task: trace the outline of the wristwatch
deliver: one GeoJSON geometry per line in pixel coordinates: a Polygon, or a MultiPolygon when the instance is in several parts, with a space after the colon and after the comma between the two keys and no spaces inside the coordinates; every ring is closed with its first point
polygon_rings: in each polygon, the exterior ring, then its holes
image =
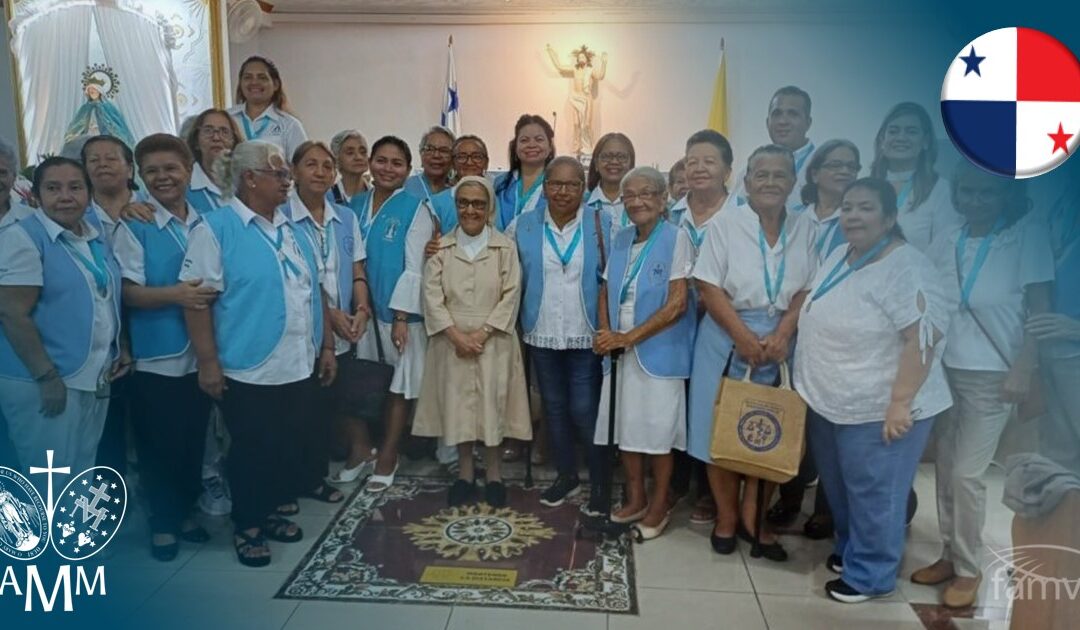
{"type": "Polygon", "coordinates": [[[407,318],[408,319],[407,315],[399,314],[395,314],[393,318],[394,323],[395,322],[407,322],[407,318]]]}
{"type": "Polygon", "coordinates": [[[482,331],[489,336],[493,335],[495,331],[495,329],[491,326],[487,324],[484,324],[481,328],[482,331]]]}

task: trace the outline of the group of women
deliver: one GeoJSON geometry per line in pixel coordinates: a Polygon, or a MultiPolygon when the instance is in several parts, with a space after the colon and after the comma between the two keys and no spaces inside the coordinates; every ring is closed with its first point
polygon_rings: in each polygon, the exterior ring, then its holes
{"type": "MultiPolygon", "coordinates": [[[[201,542],[209,536],[192,517],[211,404],[218,404],[229,432],[228,468],[237,558],[247,566],[270,563],[269,540],[291,543],[304,535],[294,520],[302,495],[333,503],[344,498],[331,484],[365,479],[369,493],[393,488],[405,432],[434,437],[458,456],[457,479],[447,494],[451,507],[481,500],[496,508],[521,498],[502,482],[499,450],[504,440],[533,438],[527,389],[535,381],[557,475],[539,501],[554,508],[582,492],[576,444],[583,444],[590,491],[580,510],[634,524],[642,541],[661,536],[696,470],[701,482],[693,520],[712,523],[711,549],[729,555],[744,538],[775,562],[788,558],[774,530],[755,531],[755,515],[776,489],[714,465],[710,455],[714,403],[724,375],[776,386],[786,370],[808,405],[808,462],[822,481],[815,515],[836,531],[827,594],[842,602],[864,601],[893,591],[904,546],[905,508],[920,456],[934,432],[943,556],[911,577],[928,585],[946,582],[945,604],[971,605],[978,588],[986,472],[1006,422],[1036,378],[1039,340],[1078,340],[1076,305],[1061,271],[1077,250],[1075,214],[1054,215],[1053,233],[1030,213],[1023,186],[962,165],[949,181],[935,171],[936,143],[930,118],[919,105],[903,103],[888,113],[875,140],[870,177],[861,178],[860,152],[850,140],[809,143],[810,97],[797,88],[783,88],[772,98],[767,124],[772,143],[750,151],[738,166],[728,139],[711,129],[694,133],[668,176],[637,162],[631,139],[616,132],[599,139],[587,171],[576,158],[556,157],[552,127],[540,116],[521,116],[508,147],[510,171],[489,180],[486,143],[435,126],[420,139],[418,174],[408,143],[388,135],[371,144],[356,130],[341,131],[328,144],[309,140],[288,107],[278,72],[271,61],[254,56],[241,66],[236,108],[204,111],[178,136],[152,134],[132,149],[110,137],[91,138],[81,159],[48,158],[33,172],[34,211],[10,199],[13,154],[0,152],[0,404],[12,441],[25,465],[48,447],[75,470],[92,465],[109,406],[110,384],[133,368],[132,415],[156,558],[175,558],[180,541],[201,542]],[[393,365],[378,443],[345,402],[354,356],[393,365]],[[620,506],[602,503],[608,440],[618,445],[627,488],[620,506]],[[344,466],[328,479],[331,420],[343,426],[348,453],[344,466]],[[481,446],[486,469],[482,493],[472,455],[481,446]],[[614,435],[608,436],[608,410],[614,396],[614,435]]],[[[803,487],[796,479],[769,514],[774,522],[798,513],[803,487]]]]}

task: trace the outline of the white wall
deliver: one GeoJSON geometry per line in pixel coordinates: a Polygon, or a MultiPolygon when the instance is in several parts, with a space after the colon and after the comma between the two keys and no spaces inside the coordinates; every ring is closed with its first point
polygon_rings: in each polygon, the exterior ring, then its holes
{"type": "Polygon", "coordinates": [[[506,144],[520,113],[558,114],[557,147],[569,149],[568,83],[551,66],[543,47],[549,42],[564,54],[584,42],[597,51],[609,51],[608,73],[600,91],[598,115],[601,131],[624,131],[635,143],[639,164],[658,164],[663,170],[681,156],[686,136],[706,124],[721,36],[726,40],[728,63],[729,126],[739,166],[752,148],[768,140],[763,124],[768,100],[775,88],[790,83],[804,87],[814,97],[812,139],[847,136],[868,152],[884,111],[900,100],[918,100],[935,112],[945,63],[954,50],[934,50],[925,22],[887,27],[774,21],[721,24],[517,24],[403,25],[344,23],[285,22],[280,18],[248,44],[231,47],[233,75],[245,57],[256,52],[274,59],[282,71],[290,101],[312,137],[327,139],[341,128],[358,127],[372,139],[387,133],[398,134],[415,146],[424,128],[438,122],[445,77],[447,35],[454,35],[463,131],[481,135],[488,143],[494,169],[506,167],[506,144]],[[925,71],[929,62],[941,65],[941,73],[925,71]]]}

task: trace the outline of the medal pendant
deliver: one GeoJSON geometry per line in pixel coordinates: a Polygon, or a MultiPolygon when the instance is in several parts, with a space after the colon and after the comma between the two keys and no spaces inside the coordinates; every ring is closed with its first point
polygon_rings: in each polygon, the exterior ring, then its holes
{"type": "Polygon", "coordinates": [[[777,311],[774,305],[770,304],[770,305],[767,310],[767,313],[770,318],[775,316],[777,311]]]}

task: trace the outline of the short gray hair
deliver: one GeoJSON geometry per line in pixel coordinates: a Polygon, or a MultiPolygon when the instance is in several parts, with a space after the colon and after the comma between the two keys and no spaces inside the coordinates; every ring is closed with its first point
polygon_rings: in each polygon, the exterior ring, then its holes
{"type": "Polygon", "coordinates": [[[19,165],[18,157],[13,146],[3,138],[0,136],[0,161],[6,161],[13,170],[17,170],[19,165]]]}
{"type": "Polygon", "coordinates": [[[456,135],[449,129],[440,125],[431,126],[421,137],[420,144],[420,148],[422,151],[431,135],[440,134],[447,136],[453,144],[456,140],[456,135]]]}
{"type": "Polygon", "coordinates": [[[353,129],[347,129],[337,133],[331,140],[330,144],[330,148],[335,158],[339,155],[345,142],[351,139],[358,139],[367,150],[369,145],[364,135],[359,130],[353,129]]]}
{"type": "Polygon", "coordinates": [[[544,171],[545,179],[557,166],[564,165],[571,165],[580,179],[580,181],[584,184],[586,180],[586,172],[584,167],[578,159],[572,156],[567,155],[563,155],[554,158],[547,164],[544,171]]]}
{"type": "Polygon", "coordinates": [[[272,156],[278,156],[283,164],[289,164],[282,150],[278,145],[264,141],[254,140],[239,143],[232,150],[220,156],[213,164],[213,180],[221,183],[223,198],[232,198],[239,189],[242,182],[242,176],[246,172],[268,167],[272,156]]]}
{"type": "Polygon", "coordinates": [[[663,174],[656,168],[649,166],[640,166],[632,169],[623,177],[620,183],[620,194],[622,193],[627,183],[633,179],[640,178],[645,179],[656,188],[657,193],[663,198],[667,195],[667,181],[663,174]]]}
{"type": "Polygon", "coordinates": [[[790,164],[793,177],[797,177],[794,155],[792,151],[786,147],[776,144],[767,144],[759,147],[752,152],[747,160],[746,176],[749,177],[752,172],[754,163],[757,158],[768,155],[777,155],[785,158],[790,164]]]}

